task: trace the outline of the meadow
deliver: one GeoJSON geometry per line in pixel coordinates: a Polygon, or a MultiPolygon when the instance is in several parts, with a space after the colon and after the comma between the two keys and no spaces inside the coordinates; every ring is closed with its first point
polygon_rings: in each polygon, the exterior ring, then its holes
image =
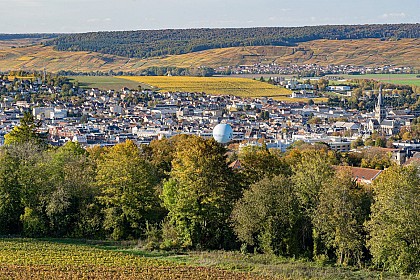
{"type": "Polygon", "coordinates": [[[372,79],[380,81],[387,83],[403,85],[411,85],[420,86],[420,78],[417,78],[418,74],[365,74],[367,75],[353,76],[346,76],[346,78],[351,79],[352,77],[357,78],[368,79],[372,79]]]}
{"type": "Polygon", "coordinates": [[[214,251],[210,252],[172,252],[144,251],[138,248],[134,242],[114,243],[107,241],[94,241],[67,239],[45,239],[1,238],[0,243],[0,279],[188,279],[299,279],[411,279],[400,275],[364,269],[357,270],[353,268],[338,267],[333,265],[319,264],[302,260],[296,260],[260,254],[245,254],[237,252],[214,251]]]}
{"type": "Polygon", "coordinates": [[[132,89],[138,90],[140,85],[143,89],[151,87],[144,84],[138,82],[127,80],[123,80],[113,76],[68,76],[71,82],[77,81],[80,87],[87,89],[94,88],[98,88],[102,90],[120,90],[125,87],[132,89]]]}

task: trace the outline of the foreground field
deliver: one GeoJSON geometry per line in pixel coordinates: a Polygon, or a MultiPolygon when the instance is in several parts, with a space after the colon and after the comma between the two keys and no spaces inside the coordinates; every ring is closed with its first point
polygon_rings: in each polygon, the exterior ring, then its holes
{"type": "Polygon", "coordinates": [[[268,279],[268,277],[251,273],[227,271],[222,269],[201,266],[189,266],[179,262],[163,260],[153,257],[149,258],[102,248],[97,246],[82,244],[68,244],[57,242],[40,241],[25,239],[2,239],[0,243],[0,279],[268,279]]]}
{"type": "Polygon", "coordinates": [[[99,242],[95,243],[77,240],[51,240],[45,241],[30,239],[0,239],[0,279],[258,279],[402,279],[407,278],[400,275],[365,270],[355,270],[331,266],[323,266],[304,261],[297,261],[264,255],[246,255],[236,252],[192,252],[182,255],[164,252],[148,252],[137,249],[132,245],[121,245],[117,246],[107,243],[99,242]]]}

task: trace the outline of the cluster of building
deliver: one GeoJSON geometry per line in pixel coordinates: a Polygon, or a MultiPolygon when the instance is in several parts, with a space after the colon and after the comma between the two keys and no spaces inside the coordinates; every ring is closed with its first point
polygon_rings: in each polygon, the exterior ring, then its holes
{"type": "Polygon", "coordinates": [[[203,137],[211,137],[213,127],[222,122],[229,123],[233,128],[233,141],[251,143],[263,138],[269,147],[284,149],[294,141],[301,140],[308,142],[327,142],[334,150],[349,151],[351,139],[368,136],[375,131],[380,131],[387,136],[397,133],[402,126],[409,125],[416,116],[412,114],[408,110],[400,111],[384,108],[382,101],[382,93],[379,94],[378,103],[374,112],[364,113],[321,105],[306,105],[301,103],[287,104],[268,98],[245,99],[233,96],[213,96],[200,93],[178,92],[161,93],[148,91],[131,91],[125,88],[119,91],[102,91],[98,89],[82,90],[74,94],[84,101],[80,104],[76,104],[72,101],[49,101],[45,100],[41,103],[33,103],[25,101],[16,101],[12,96],[3,96],[0,105],[0,145],[4,135],[17,125],[25,110],[31,110],[35,118],[42,121],[41,131],[48,132],[50,144],[60,145],[68,141],[77,141],[84,145],[112,145],[130,139],[138,143],[149,143],[154,139],[171,136],[183,133],[199,135],[203,137]],[[141,96],[138,103],[128,101],[130,96],[141,96]],[[319,118],[317,123],[310,123],[310,118],[319,118]]]}
{"type": "Polygon", "coordinates": [[[343,65],[326,65],[326,66],[315,64],[302,64],[304,65],[293,64],[286,66],[277,64],[273,62],[268,64],[260,63],[249,65],[230,66],[215,68],[215,72],[219,74],[227,73],[236,74],[274,74],[291,75],[289,74],[298,75],[305,74],[307,75],[311,73],[316,76],[320,76],[338,74],[353,74],[357,75],[368,74],[397,74],[412,73],[414,69],[411,67],[402,67],[389,65],[381,66],[375,66],[369,67],[365,66],[343,65]]]}

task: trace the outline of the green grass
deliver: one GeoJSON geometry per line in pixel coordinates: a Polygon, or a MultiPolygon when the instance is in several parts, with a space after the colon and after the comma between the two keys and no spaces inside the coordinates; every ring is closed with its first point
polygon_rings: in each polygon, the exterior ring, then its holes
{"type": "Polygon", "coordinates": [[[123,242],[95,241],[68,239],[44,239],[40,240],[15,238],[14,239],[4,238],[0,240],[0,279],[22,279],[28,276],[32,279],[62,278],[87,277],[98,279],[201,279],[417,279],[413,276],[405,276],[366,269],[357,269],[350,267],[340,267],[333,264],[319,264],[305,260],[301,260],[258,254],[244,254],[237,252],[215,251],[195,252],[186,252],[146,251],[138,248],[136,242],[123,242]]]}
{"type": "Polygon", "coordinates": [[[137,82],[133,81],[125,80],[111,76],[67,76],[72,81],[78,81],[80,86],[87,89],[94,88],[98,88],[102,90],[119,90],[125,87],[132,89],[138,90],[139,84],[143,89],[147,89],[151,87],[144,84],[137,82]]]}
{"type": "Polygon", "coordinates": [[[368,74],[364,75],[338,75],[346,79],[372,79],[380,81],[387,83],[403,85],[413,85],[420,86],[420,78],[415,77],[419,74],[368,74]]]}

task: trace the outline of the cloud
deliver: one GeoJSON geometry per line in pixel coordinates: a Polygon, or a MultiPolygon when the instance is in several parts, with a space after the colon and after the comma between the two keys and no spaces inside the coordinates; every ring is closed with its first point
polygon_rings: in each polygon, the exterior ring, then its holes
{"type": "Polygon", "coordinates": [[[403,12],[399,13],[385,13],[380,17],[385,19],[400,18],[405,18],[406,16],[407,15],[403,12]]]}
{"type": "Polygon", "coordinates": [[[112,20],[112,19],[108,17],[106,18],[91,18],[86,20],[87,23],[93,23],[104,22],[108,22],[112,20]]]}

